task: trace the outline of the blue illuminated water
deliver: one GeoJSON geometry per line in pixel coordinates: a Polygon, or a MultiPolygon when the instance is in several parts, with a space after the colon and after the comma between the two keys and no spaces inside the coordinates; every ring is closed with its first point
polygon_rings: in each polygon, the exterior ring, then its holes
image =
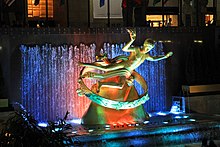
{"type": "MultiPolygon", "coordinates": [[[[76,90],[79,86],[77,80],[80,74],[81,67],[77,65],[78,61],[91,63],[95,61],[96,44],[92,44],[88,46],[81,44],[78,46],[69,46],[65,45],[61,46],[52,46],[47,44],[43,46],[36,45],[28,47],[28,46],[21,45],[22,61],[21,93],[22,99],[22,104],[36,119],[41,121],[46,120],[55,120],[64,117],[66,111],[69,111],[72,118],[81,118],[89,106],[90,100],[85,97],[79,97],[76,92],[76,90]]],[[[166,110],[166,94],[165,61],[152,62],[146,61],[136,71],[142,75],[147,82],[149,91],[150,99],[144,105],[145,110],[149,112],[162,111],[166,110]]],[[[105,43],[103,46],[102,52],[108,53],[111,58],[124,53],[121,49],[125,44],[114,44],[105,43]]],[[[155,47],[150,54],[155,55],[163,55],[163,43],[156,43],[155,47]]],[[[138,92],[142,94],[142,90],[140,86],[136,85],[138,92]]],[[[91,85],[94,81],[89,80],[86,84],[91,85]]]]}
{"type": "MultiPolygon", "coordinates": [[[[21,46],[22,58],[22,76],[21,89],[22,103],[24,106],[36,119],[41,121],[46,120],[54,120],[65,117],[64,116],[67,110],[70,112],[71,117],[76,118],[81,117],[89,106],[90,100],[85,97],[78,97],[76,90],[80,86],[76,83],[79,76],[81,67],[79,67],[77,63],[80,61],[83,62],[94,62],[95,58],[95,50],[96,46],[92,44],[88,46],[81,44],[77,47],[63,45],[63,46],[52,47],[51,45],[38,46],[38,45],[31,47],[21,46]]],[[[88,85],[92,85],[89,82],[88,85]]]]}

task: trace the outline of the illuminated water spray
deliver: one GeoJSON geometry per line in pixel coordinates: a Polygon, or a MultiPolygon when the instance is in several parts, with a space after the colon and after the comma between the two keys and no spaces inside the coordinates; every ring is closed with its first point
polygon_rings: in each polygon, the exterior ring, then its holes
{"type": "MultiPolygon", "coordinates": [[[[62,46],[52,47],[51,45],[37,46],[31,47],[21,46],[22,60],[22,72],[21,93],[23,106],[39,121],[54,120],[61,118],[65,115],[66,111],[70,111],[70,116],[74,118],[81,118],[89,106],[90,100],[85,97],[79,97],[76,92],[78,87],[77,78],[79,77],[81,68],[77,65],[78,61],[91,63],[95,61],[95,54],[96,46],[92,44],[88,46],[81,44],[78,46],[62,46]]],[[[149,112],[156,111],[162,111],[166,109],[166,103],[165,68],[165,60],[155,62],[149,62],[145,61],[137,70],[145,79],[147,81],[149,90],[150,100],[144,104],[145,110],[149,112]]],[[[121,50],[124,44],[109,45],[109,43],[105,43],[102,52],[107,52],[110,58],[125,53],[121,50]]],[[[157,43],[154,50],[150,51],[152,55],[163,54],[163,48],[162,43],[157,43]]],[[[91,85],[95,82],[89,79],[87,85],[91,85]]],[[[141,89],[137,87],[138,91],[141,93],[141,89]]]]}
{"type": "Polygon", "coordinates": [[[83,97],[79,97],[75,92],[78,86],[77,81],[78,76],[80,70],[77,64],[80,61],[87,62],[91,62],[95,60],[95,50],[96,46],[93,44],[89,47],[82,44],[78,47],[68,46],[64,46],[54,47],[47,45],[40,47],[39,46],[31,47],[21,46],[22,56],[22,83],[21,87],[22,91],[22,102],[26,109],[30,112],[35,116],[37,120],[55,120],[58,118],[63,118],[66,112],[69,111],[72,116],[77,118],[81,117],[87,108],[89,104],[90,100],[83,97]]]}

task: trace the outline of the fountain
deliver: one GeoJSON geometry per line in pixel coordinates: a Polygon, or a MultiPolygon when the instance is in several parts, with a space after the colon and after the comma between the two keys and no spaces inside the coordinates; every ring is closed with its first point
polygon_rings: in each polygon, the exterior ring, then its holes
{"type": "MultiPolygon", "coordinates": [[[[44,46],[36,45],[21,45],[22,64],[21,71],[22,71],[21,84],[21,91],[22,103],[25,108],[29,112],[39,121],[56,120],[64,116],[67,110],[70,112],[70,118],[81,118],[88,108],[91,101],[85,97],[79,97],[76,92],[79,87],[77,79],[82,68],[77,65],[78,61],[84,62],[88,62],[90,63],[95,61],[96,45],[92,43],[88,46],[84,44],[80,44],[79,46],[64,45],[60,46],[53,46],[49,44],[42,45],[44,46]]],[[[146,61],[138,68],[135,70],[141,75],[142,75],[147,82],[148,87],[148,93],[151,99],[144,104],[143,105],[145,112],[166,111],[166,94],[165,59],[157,62],[152,62],[146,61]]],[[[104,43],[101,53],[107,53],[109,59],[123,54],[127,55],[122,49],[125,43],[117,44],[104,43]]],[[[150,52],[151,56],[163,55],[163,43],[157,42],[154,47],[150,52]]],[[[135,88],[138,93],[143,93],[143,90],[138,83],[134,82],[135,88]]],[[[90,88],[94,84],[94,80],[87,80],[86,85],[90,88]]]]}

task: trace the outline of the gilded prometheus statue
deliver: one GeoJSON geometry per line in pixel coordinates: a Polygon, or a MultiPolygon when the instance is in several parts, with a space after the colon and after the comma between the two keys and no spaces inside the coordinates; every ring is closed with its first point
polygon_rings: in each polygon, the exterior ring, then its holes
{"type": "Polygon", "coordinates": [[[142,64],[145,60],[153,61],[157,61],[170,57],[174,53],[170,52],[168,53],[164,56],[150,56],[149,54],[150,50],[154,47],[154,41],[150,39],[146,39],[143,45],[143,47],[131,47],[132,44],[136,38],[136,34],[135,31],[127,29],[127,30],[130,35],[130,42],[129,42],[124,46],[122,50],[126,52],[130,52],[130,53],[129,57],[125,58],[126,57],[121,57],[119,56],[117,61],[115,62],[108,62],[107,66],[106,64],[104,65],[96,63],[79,63],[80,66],[83,66],[92,68],[104,71],[106,72],[104,74],[100,74],[91,72],[87,72],[80,77],[89,78],[104,79],[110,77],[117,76],[115,75],[122,76],[126,76],[127,78],[130,77],[132,72],[142,64]]]}
{"type": "MultiPolygon", "coordinates": [[[[154,41],[150,39],[146,39],[144,42],[143,47],[131,47],[132,44],[136,38],[136,31],[131,29],[127,29],[130,36],[130,41],[124,46],[122,50],[126,52],[130,52],[130,56],[119,56],[113,59],[108,59],[106,56],[98,57],[102,60],[97,62],[91,63],[79,63],[79,65],[85,67],[82,71],[79,79],[80,89],[77,90],[78,95],[85,95],[89,98],[94,102],[100,105],[105,107],[119,110],[120,109],[129,109],[134,108],[146,102],[149,98],[147,90],[147,85],[143,77],[134,70],[139,67],[145,60],[153,61],[157,61],[168,58],[168,57],[172,56],[172,52],[167,53],[166,55],[158,56],[152,56],[149,54],[150,50],[154,47],[154,41]],[[100,87],[107,87],[110,89],[123,89],[125,82],[128,87],[133,85],[134,79],[141,85],[145,92],[137,99],[127,101],[123,98],[123,101],[116,101],[109,97],[108,98],[109,94],[105,94],[108,92],[100,92],[100,87]],[[102,80],[97,82],[95,90],[91,91],[85,84],[82,80],[85,78],[95,79],[102,80]],[[121,77],[116,81],[111,79],[114,77],[121,77]],[[93,72],[91,71],[98,70],[102,71],[102,73],[93,72]],[[112,80],[106,80],[110,79],[112,80]]],[[[119,99],[124,96],[125,98],[125,94],[118,95],[119,99]]]]}

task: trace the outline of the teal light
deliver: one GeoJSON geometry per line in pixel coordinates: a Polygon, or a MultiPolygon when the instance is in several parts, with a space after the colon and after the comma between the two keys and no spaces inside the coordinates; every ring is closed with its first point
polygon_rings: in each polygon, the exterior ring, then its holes
{"type": "Polygon", "coordinates": [[[180,116],[176,116],[173,118],[178,119],[183,118],[180,116]]]}
{"type": "Polygon", "coordinates": [[[62,128],[55,128],[55,129],[51,131],[54,132],[62,131],[62,128]]]}
{"type": "Polygon", "coordinates": [[[194,119],[189,119],[189,121],[193,121],[191,122],[197,121],[194,119]]]}
{"type": "Polygon", "coordinates": [[[145,95],[138,99],[131,101],[127,102],[110,100],[111,99],[107,99],[94,93],[87,88],[82,79],[80,82],[81,86],[81,87],[85,87],[86,91],[85,95],[91,100],[97,104],[101,105],[101,106],[109,108],[118,110],[121,109],[129,109],[134,108],[140,105],[145,103],[145,102],[150,99],[149,98],[148,94],[145,95]]]}
{"type": "Polygon", "coordinates": [[[183,116],[183,118],[189,118],[189,116],[183,116]]]}

